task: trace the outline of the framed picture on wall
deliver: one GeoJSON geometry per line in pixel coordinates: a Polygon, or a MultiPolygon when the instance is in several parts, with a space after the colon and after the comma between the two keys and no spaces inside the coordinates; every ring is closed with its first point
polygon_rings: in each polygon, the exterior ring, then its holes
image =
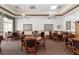
{"type": "Polygon", "coordinates": [[[23,30],[26,31],[31,31],[32,29],[32,24],[23,24],[23,30]]]}
{"type": "Polygon", "coordinates": [[[71,30],[71,21],[67,21],[66,24],[66,30],[71,30]]]}
{"type": "Polygon", "coordinates": [[[57,28],[60,29],[61,29],[61,25],[57,25],[57,28]]]}
{"type": "Polygon", "coordinates": [[[53,31],[53,24],[44,24],[44,30],[47,31],[53,31]]]}

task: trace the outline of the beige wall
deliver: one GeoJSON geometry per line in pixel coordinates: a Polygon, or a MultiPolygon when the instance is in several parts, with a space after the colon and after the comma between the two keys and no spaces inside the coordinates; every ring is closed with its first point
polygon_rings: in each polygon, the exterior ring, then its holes
{"type": "MultiPolygon", "coordinates": [[[[27,16],[26,18],[22,17],[24,18],[20,18],[16,19],[16,30],[21,31],[23,31],[23,24],[32,24],[33,26],[32,31],[31,31],[27,33],[29,34],[33,33],[31,32],[35,30],[40,31],[38,32],[44,31],[44,24],[53,24],[53,31],[57,31],[55,30],[59,31],[63,31],[63,19],[60,17],[53,17],[50,19],[48,19],[48,16],[28,16],[30,17],[27,16]],[[58,30],[57,25],[61,25],[61,28],[59,29],[58,30]]],[[[48,34],[48,32],[45,33],[48,34]]]]}
{"type": "Polygon", "coordinates": [[[78,21],[79,21],[79,7],[71,11],[63,16],[64,24],[64,29],[66,32],[66,21],[71,21],[71,30],[68,31],[76,32],[75,31],[75,22],[78,21]]]}
{"type": "Polygon", "coordinates": [[[3,35],[3,16],[0,15],[0,35],[3,35]]]}

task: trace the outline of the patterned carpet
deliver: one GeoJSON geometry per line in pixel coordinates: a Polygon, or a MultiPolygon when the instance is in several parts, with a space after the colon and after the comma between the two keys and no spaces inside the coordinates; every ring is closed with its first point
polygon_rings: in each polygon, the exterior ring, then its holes
{"type": "MultiPolygon", "coordinates": [[[[37,50],[37,55],[72,55],[71,51],[67,50],[69,49],[63,50],[65,49],[64,42],[58,42],[51,40],[47,40],[46,43],[46,48],[45,52],[43,48],[39,48],[38,52],[37,50]]],[[[20,40],[18,41],[13,41],[9,40],[7,41],[2,41],[1,45],[2,51],[0,54],[1,55],[26,55],[25,49],[24,48],[22,52],[21,49],[21,44],[20,40]]]]}

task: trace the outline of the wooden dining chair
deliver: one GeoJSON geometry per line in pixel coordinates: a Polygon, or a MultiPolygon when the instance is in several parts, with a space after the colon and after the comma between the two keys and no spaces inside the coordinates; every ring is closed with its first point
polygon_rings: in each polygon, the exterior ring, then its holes
{"type": "Polygon", "coordinates": [[[68,33],[65,33],[63,34],[63,38],[66,44],[65,45],[68,49],[68,47],[72,48],[72,41],[71,43],[72,38],[76,38],[75,37],[73,34],[66,32],[68,33]]]}
{"type": "Polygon", "coordinates": [[[24,46],[25,48],[25,43],[23,39],[25,38],[25,35],[21,37],[21,52],[23,48],[24,46]]]}
{"type": "Polygon", "coordinates": [[[39,47],[43,47],[45,49],[46,48],[45,43],[46,45],[46,39],[42,39],[40,42],[39,47]]]}
{"type": "Polygon", "coordinates": [[[79,55],[79,41],[75,40],[72,40],[73,52],[73,54],[75,54],[79,55]]]}
{"type": "Polygon", "coordinates": [[[13,32],[12,35],[12,40],[19,40],[20,39],[20,35],[18,34],[16,33],[18,32],[13,32]]]}
{"type": "Polygon", "coordinates": [[[26,47],[26,52],[27,54],[30,53],[36,54],[37,49],[37,45],[36,40],[30,39],[26,41],[26,45],[25,49],[26,47]]]}
{"type": "Polygon", "coordinates": [[[58,40],[60,41],[64,41],[63,34],[58,34],[58,40]]]}
{"type": "Polygon", "coordinates": [[[69,38],[67,33],[63,33],[63,38],[65,43],[65,47],[64,51],[68,50],[72,52],[73,49],[72,44],[72,40],[70,37],[69,38]]]}
{"type": "Polygon", "coordinates": [[[52,31],[49,31],[49,39],[53,39],[52,31]]]}
{"type": "Polygon", "coordinates": [[[41,40],[38,42],[41,43],[37,46],[42,47],[45,49],[45,45],[46,41],[45,34],[44,32],[41,32],[41,40]]]}
{"type": "Polygon", "coordinates": [[[1,51],[1,44],[2,40],[4,40],[3,36],[1,34],[0,36],[0,53],[1,51]]]}
{"type": "Polygon", "coordinates": [[[53,33],[53,40],[57,41],[58,39],[58,34],[57,33],[53,33]]]}
{"type": "Polygon", "coordinates": [[[39,42],[41,44],[38,44],[38,48],[43,48],[45,52],[46,48],[46,40],[45,36],[42,38],[41,39],[39,42]]]}

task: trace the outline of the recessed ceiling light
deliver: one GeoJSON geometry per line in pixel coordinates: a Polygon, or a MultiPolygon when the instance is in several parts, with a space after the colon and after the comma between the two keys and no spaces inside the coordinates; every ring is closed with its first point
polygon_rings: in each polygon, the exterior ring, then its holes
{"type": "Polygon", "coordinates": [[[49,8],[51,9],[55,9],[59,6],[58,5],[54,5],[49,8]]]}
{"type": "Polygon", "coordinates": [[[36,9],[36,7],[32,5],[31,4],[30,9],[36,9]]]}

